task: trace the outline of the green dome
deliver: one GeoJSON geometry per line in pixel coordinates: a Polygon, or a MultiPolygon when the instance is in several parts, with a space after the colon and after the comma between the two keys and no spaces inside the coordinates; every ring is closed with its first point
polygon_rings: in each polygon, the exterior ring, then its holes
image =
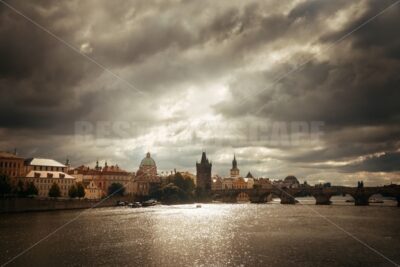
{"type": "Polygon", "coordinates": [[[143,161],[142,159],[140,166],[142,167],[143,166],[156,166],[156,165],[155,161],[151,158],[149,151],[144,159],[143,157],[143,161]]]}

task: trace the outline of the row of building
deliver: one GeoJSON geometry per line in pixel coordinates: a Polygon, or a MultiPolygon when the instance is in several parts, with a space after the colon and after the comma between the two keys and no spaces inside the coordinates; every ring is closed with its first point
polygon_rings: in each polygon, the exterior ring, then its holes
{"type": "MultiPolygon", "coordinates": [[[[156,162],[149,153],[142,159],[137,172],[129,172],[121,168],[117,165],[108,165],[106,161],[102,167],[97,160],[95,167],[83,165],[73,168],[70,165],[68,160],[63,164],[53,159],[35,158],[23,158],[18,156],[17,153],[0,152],[0,174],[4,174],[10,177],[14,184],[20,181],[25,183],[33,182],[38,190],[39,197],[47,197],[50,189],[54,183],[59,186],[61,193],[61,197],[68,197],[68,193],[70,188],[78,183],[82,183],[85,188],[85,198],[92,199],[99,199],[107,195],[109,187],[114,183],[118,183],[124,185],[125,189],[125,194],[139,196],[147,196],[152,188],[160,184],[163,178],[177,172],[175,171],[158,174],[156,162]]],[[[212,163],[208,159],[204,151],[200,161],[196,163],[196,175],[186,172],[181,172],[184,176],[192,178],[198,189],[206,191],[215,190],[244,189],[251,189],[255,187],[262,188],[270,188],[274,186],[285,187],[297,187],[301,185],[295,176],[289,176],[282,180],[271,180],[268,178],[255,178],[249,171],[245,177],[241,176],[237,161],[234,154],[229,177],[212,176],[212,163]]]]}
{"type": "Polygon", "coordinates": [[[35,158],[30,158],[26,159],[18,156],[16,153],[0,152],[0,173],[10,177],[11,182],[14,186],[20,181],[26,183],[33,182],[38,191],[38,197],[47,197],[50,189],[53,184],[57,184],[60,189],[61,197],[68,197],[68,193],[70,188],[78,183],[82,183],[85,188],[85,198],[92,199],[100,199],[108,194],[108,188],[114,183],[118,183],[124,185],[125,189],[125,194],[144,196],[148,194],[153,183],[160,183],[161,179],[157,173],[157,167],[155,162],[151,157],[149,152],[140,164],[137,172],[129,172],[122,169],[117,165],[108,165],[106,161],[104,166],[100,166],[98,160],[93,168],[84,165],[74,168],[71,167],[68,160],[63,164],[53,159],[35,158]]]}
{"type": "Polygon", "coordinates": [[[296,188],[300,186],[298,179],[292,175],[288,176],[283,180],[272,180],[268,178],[254,178],[250,171],[245,177],[241,176],[237,161],[235,155],[232,161],[232,167],[230,170],[230,174],[228,177],[212,176],[211,172],[212,170],[212,163],[208,159],[205,152],[203,152],[200,163],[198,162],[196,163],[197,173],[197,186],[204,190],[218,190],[241,189],[251,189],[255,187],[262,188],[270,188],[274,187],[287,188],[296,188]]]}

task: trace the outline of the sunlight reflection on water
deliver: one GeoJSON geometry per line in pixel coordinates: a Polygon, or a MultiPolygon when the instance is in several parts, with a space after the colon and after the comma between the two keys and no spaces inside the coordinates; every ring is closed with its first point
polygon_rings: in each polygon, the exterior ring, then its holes
{"type": "MultiPolygon", "coordinates": [[[[328,217],[339,225],[381,251],[390,258],[399,260],[398,250],[400,243],[400,232],[399,209],[394,207],[355,207],[351,205],[344,206],[342,205],[322,206],[308,205],[252,204],[204,204],[198,209],[195,205],[159,206],[135,209],[123,207],[97,209],[89,211],[78,220],[38,246],[28,253],[14,262],[15,266],[31,264],[45,266],[56,265],[60,266],[83,265],[181,266],[307,266],[386,265],[385,260],[358,243],[347,235],[320,218],[311,208],[328,217]]],[[[77,215],[78,211],[16,214],[1,217],[0,224],[1,244],[1,262],[42,237],[52,229],[77,215]]],[[[304,199],[305,204],[310,200],[304,199]]]]}

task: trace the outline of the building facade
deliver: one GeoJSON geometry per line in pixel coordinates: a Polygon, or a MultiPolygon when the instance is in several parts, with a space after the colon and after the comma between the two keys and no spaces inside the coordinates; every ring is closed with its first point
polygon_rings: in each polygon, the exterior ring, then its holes
{"type": "Polygon", "coordinates": [[[30,158],[25,160],[25,169],[26,175],[17,179],[25,182],[23,183],[33,182],[38,190],[38,197],[48,197],[49,191],[51,187],[54,183],[57,184],[60,190],[61,196],[65,198],[69,197],[68,193],[70,188],[71,187],[76,184],[76,179],[72,176],[67,173],[67,166],[57,161],[52,159],[36,158],[30,158]]]}
{"type": "Polygon", "coordinates": [[[90,182],[93,181],[98,190],[101,192],[101,197],[108,195],[108,189],[113,183],[117,183],[122,184],[125,188],[125,194],[133,194],[134,190],[133,180],[135,175],[126,171],[122,169],[117,165],[108,165],[106,161],[104,166],[100,166],[98,160],[95,167],[91,168],[88,166],[82,165],[76,168],[69,171],[69,174],[76,178],[77,182],[82,182],[86,185],[90,186],[90,182]]]}
{"type": "Polygon", "coordinates": [[[83,182],[85,189],[85,198],[93,200],[100,199],[103,195],[103,191],[99,188],[97,186],[94,180],[90,180],[92,181],[87,181],[83,182]]]}
{"type": "Polygon", "coordinates": [[[43,198],[48,197],[50,188],[53,184],[57,184],[60,190],[61,197],[68,198],[69,196],[68,192],[71,187],[76,184],[74,177],[65,173],[54,171],[31,171],[22,179],[18,179],[26,183],[33,182],[35,186],[38,190],[38,196],[43,198]]]}
{"type": "Polygon", "coordinates": [[[212,190],[222,190],[223,188],[223,179],[221,177],[217,176],[215,177],[213,177],[212,188],[212,190]]]}
{"type": "Polygon", "coordinates": [[[227,190],[232,189],[233,189],[233,185],[234,179],[232,178],[223,178],[222,181],[222,185],[223,189],[227,190]]]}
{"type": "Polygon", "coordinates": [[[0,151],[0,174],[6,175],[11,178],[24,176],[23,175],[25,174],[24,159],[20,157],[17,156],[16,153],[12,153],[0,151]]]}

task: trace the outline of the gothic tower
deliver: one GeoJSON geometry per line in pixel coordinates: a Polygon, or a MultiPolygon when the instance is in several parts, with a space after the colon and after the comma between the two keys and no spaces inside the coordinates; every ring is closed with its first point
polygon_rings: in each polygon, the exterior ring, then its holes
{"type": "Polygon", "coordinates": [[[211,190],[211,185],[212,181],[211,176],[212,163],[207,159],[206,154],[204,151],[202,154],[201,161],[200,163],[196,162],[196,169],[197,171],[196,176],[196,180],[197,188],[204,190],[211,190]]]}
{"type": "Polygon", "coordinates": [[[235,155],[234,154],[234,158],[232,162],[232,169],[230,170],[230,174],[232,178],[234,178],[239,177],[240,173],[240,171],[237,166],[237,163],[235,155]]]}

